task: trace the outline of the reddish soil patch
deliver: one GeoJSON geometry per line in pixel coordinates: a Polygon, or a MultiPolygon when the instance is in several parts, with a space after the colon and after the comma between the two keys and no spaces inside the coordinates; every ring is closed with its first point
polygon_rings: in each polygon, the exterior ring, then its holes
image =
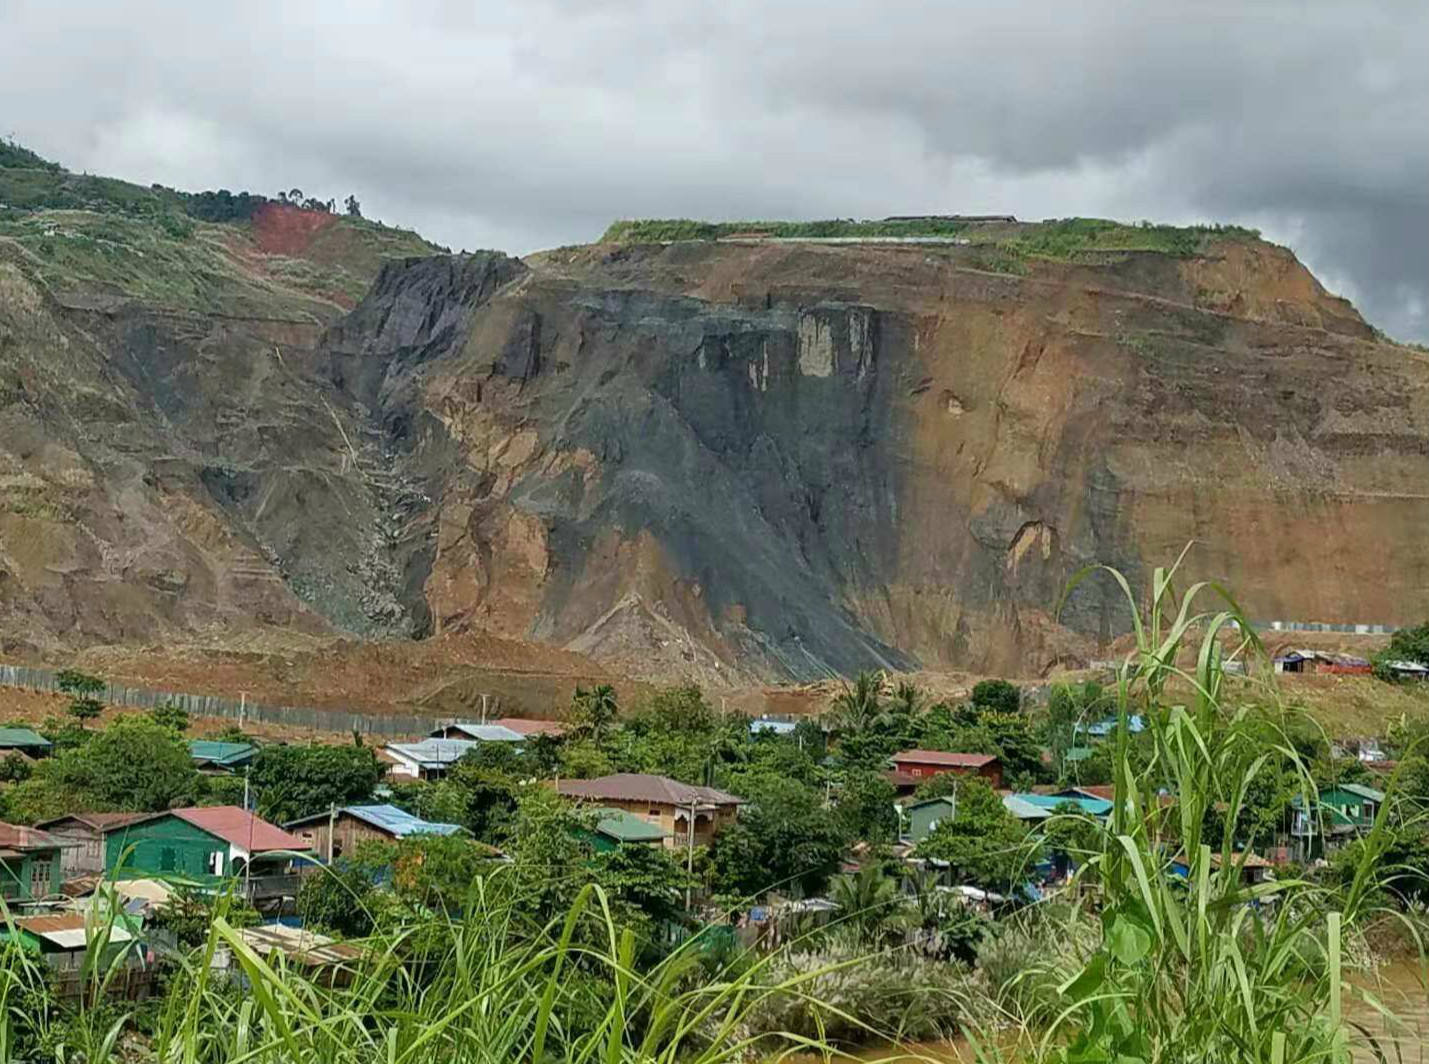
{"type": "Polygon", "coordinates": [[[253,240],[264,253],[298,257],[303,256],[316,236],[337,222],[338,216],[326,212],[309,210],[278,203],[270,203],[262,206],[252,217],[253,240]]]}

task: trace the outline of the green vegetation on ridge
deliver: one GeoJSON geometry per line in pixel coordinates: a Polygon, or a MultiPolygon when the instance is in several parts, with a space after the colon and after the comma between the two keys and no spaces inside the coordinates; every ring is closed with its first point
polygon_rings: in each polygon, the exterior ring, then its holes
{"type": "Polygon", "coordinates": [[[626,243],[718,240],[738,235],[785,239],[852,238],[958,238],[973,246],[1001,251],[1003,272],[1020,272],[1015,262],[1020,257],[1066,260],[1093,253],[1151,252],[1183,257],[1201,253],[1210,239],[1258,240],[1259,231],[1232,225],[1171,226],[1145,222],[1133,225],[1104,219],[1074,218],[1036,222],[968,222],[952,219],[929,218],[901,220],[743,221],[709,222],[686,219],[617,220],[603,233],[602,242],[626,243]]]}

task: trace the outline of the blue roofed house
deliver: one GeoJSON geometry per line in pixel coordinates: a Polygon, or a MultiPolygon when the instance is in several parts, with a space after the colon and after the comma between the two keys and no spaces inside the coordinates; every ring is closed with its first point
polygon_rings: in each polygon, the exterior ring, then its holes
{"type": "Polygon", "coordinates": [[[346,855],[350,857],[363,842],[373,841],[392,842],[415,835],[452,835],[465,831],[460,825],[426,821],[390,804],[344,806],[286,823],[286,829],[309,844],[314,852],[329,861],[346,855]]]}
{"type": "Polygon", "coordinates": [[[1105,819],[1114,806],[1111,801],[1095,797],[1069,794],[1049,794],[1019,793],[1003,796],[1004,806],[1012,815],[1025,822],[1034,823],[1048,819],[1071,807],[1077,811],[1098,819],[1105,819]]]}

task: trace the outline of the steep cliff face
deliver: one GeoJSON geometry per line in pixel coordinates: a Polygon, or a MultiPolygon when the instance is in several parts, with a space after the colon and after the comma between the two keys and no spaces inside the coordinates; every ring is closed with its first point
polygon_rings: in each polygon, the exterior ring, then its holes
{"type": "Polygon", "coordinates": [[[1116,565],[1137,583],[1195,539],[1190,574],[1228,580],[1252,617],[1390,623],[1422,618],[1429,600],[1429,365],[1422,354],[1379,341],[1349,305],[1328,295],[1288,252],[1244,237],[1206,238],[1195,255],[1118,250],[1058,259],[985,247],[692,242],[565,249],[519,261],[496,253],[389,260],[350,314],[291,291],[243,315],[158,307],[134,295],[97,306],[47,281],[30,247],[0,245],[0,393],[6,491],[0,519],[0,629],[12,645],[144,640],[245,629],[417,637],[475,632],[555,643],[636,673],[717,681],[811,677],[875,666],[1035,672],[1058,660],[1085,660],[1129,623],[1118,594],[1089,582],[1051,616],[1067,577],[1093,560],[1116,565]]]}
{"type": "Polygon", "coordinates": [[[406,468],[420,468],[431,499],[422,599],[434,631],[477,629],[554,641],[643,672],[685,672],[707,677],[802,677],[877,665],[1039,669],[1062,656],[1085,657],[1129,621],[1116,595],[1090,584],[1074,595],[1058,625],[1049,614],[1068,576],[1089,562],[1110,562],[1138,581],[1194,539],[1191,573],[1230,581],[1254,617],[1389,622],[1411,619],[1428,606],[1429,371],[1421,354],[1378,342],[1350,306],[1326,294],[1285,250],[1228,239],[1193,257],[1127,253],[1092,264],[1037,262],[1020,274],[989,272],[975,249],[698,243],[563,251],[516,262],[435,260],[387,270],[367,301],[319,346],[407,438],[406,468]],[[470,275],[458,294],[449,279],[454,269],[470,275]]]}

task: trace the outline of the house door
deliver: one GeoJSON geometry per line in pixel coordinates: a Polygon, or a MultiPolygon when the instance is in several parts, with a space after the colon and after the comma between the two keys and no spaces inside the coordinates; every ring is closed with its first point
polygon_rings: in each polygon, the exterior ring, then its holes
{"type": "Polygon", "coordinates": [[[41,898],[51,894],[52,860],[47,858],[33,860],[30,867],[30,898],[41,898]]]}

